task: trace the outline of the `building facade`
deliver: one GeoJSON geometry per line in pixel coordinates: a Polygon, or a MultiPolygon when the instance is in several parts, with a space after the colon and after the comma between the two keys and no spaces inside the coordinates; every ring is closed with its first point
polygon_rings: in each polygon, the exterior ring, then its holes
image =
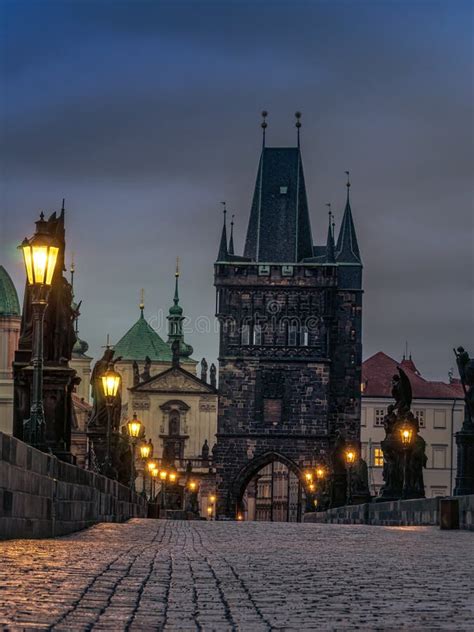
{"type": "Polygon", "coordinates": [[[389,405],[393,403],[391,392],[391,380],[393,375],[397,373],[397,366],[401,366],[407,374],[412,386],[413,394],[412,410],[419,422],[420,434],[426,442],[427,466],[424,471],[425,492],[427,497],[450,495],[454,487],[456,472],[456,448],[454,435],[461,427],[464,414],[464,397],[461,384],[454,380],[447,383],[426,380],[422,377],[411,358],[404,358],[400,363],[381,352],[365,360],[362,366],[362,408],[361,425],[362,457],[367,461],[369,472],[369,487],[372,495],[378,495],[382,484],[383,455],[380,445],[385,436],[383,421],[389,405]]]}
{"type": "Polygon", "coordinates": [[[216,312],[220,325],[219,356],[219,400],[216,460],[220,515],[234,517],[243,510],[244,495],[261,469],[274,462],[283,463],[300,481],[302,468],[329,460],[338,432],[359,446],[360,428],[361,327],[362,321],[362,266],[351,210],[348,182],[346,204],[337,244],[334,240],[334,225],[330,215],[326,246],[313,245],[300,145],[289,148],[263,148],[260,158],[243,256],[235,255],[232,230],[228,241],[225,219],[215,268],[216,312]]]}
{"type": "Polygon", "coordinates": [[[13,423],[13,400],[14,396],[13,379],[13,370],[12,365],[20,334],[21,318],[21,311],[17,293],[12,280],[4,267],[0,265],[0,431],[12,435],[13,423]]]}

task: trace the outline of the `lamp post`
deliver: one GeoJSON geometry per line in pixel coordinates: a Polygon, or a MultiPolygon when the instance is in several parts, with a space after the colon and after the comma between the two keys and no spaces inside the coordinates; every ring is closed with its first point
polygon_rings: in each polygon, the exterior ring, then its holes
{"type": "Polygon", "coordinates": [[[39,447],[43,444],[45,423],[43,401],[43,338],[44,316],[48,302],[48,297],[59,252],[59,248],[54,240],[47,232],[45,226],[44,216],[41,212],[40,219],[36,224],[37,228],[35,235],[29,240],[25,238],[21,245],[28,283],[32,291],[33,342],[32,357],[33,372],[32,389],[32,398],[30,410],[30,418],[24,421],[24,440],[34,446],[39,447]]]}
{"type": "Polygon", "coordinates": [[[150,469],[151,483],[151,491],[150,489],[152,503],[153,502],[154,502],[156,494],[156,482],[155,484],[156,479],[159,475],[159,469],[155,467],[150,469]]]}
{"type": "Polygon", "coordinates": [[[108,369],[101,377],[104,394],[106,402],[107,416],[106,443],[106,454],[105,461],[103,465],[104,473],[108,476],[112,475],[111,452],[111,423],[112,409],[117,395],[121,380],[121,376],[114,370],[112,362],[110,363],[108,369]]]}
{"type": "Polygon", "coordinates": [[[217,497],[214,493],[209,496],[209,500],[211,504],[211,506],[210,504],[212,510],[210,515],[211,519],[214,519],[215,521],[216,513],[216,503],[217,497]]]}
{"type": "Polygon", "coordinates": [[[168,475],[168,471],[163,468],[159,470],[159,475],[161,482],[161,508],[163,512],[163,514],[166,509],[166,483],[168,475]]]}
{"type": "Polygon", "coordinates": [[[131,491],[135,491],[135,456],[136,444],[138,439],[142,433],[143,425],[141,421],[137,417],[136,413],[134,413],[133,418],[127,422],[127,428],[128,432],[131,442],[131,463],[130,484],[131,491]]]}
{"type": "Polygon", "coordinates": [[[142,495],[146,497],[146,481],[147,463],[148,459],[152,457],[153,453],[153,449],[154,447],[150,438],[148,442],[144,442],[140,447],[140,456],[143,462],[143,484],[142,495]]]}
{"type": "Polygon", "coordinates": [[[409,488],[408,465],[408,454],[411,444],[413,436],[413,428],[408,424],[404,424],[400,430],[401,439],[404,453],[403,481],[402,498],[406,499],[409,495],[409,488]]]}
{"type": "Polygon", "coordinates": [[[356,456],[356,452],[352,449],[348,449],[345,454],[346,462],[348,466],[348,483],[347,498],[346,502],[348,505],[352,504],[352,468],[355,462],[356,456]]]}

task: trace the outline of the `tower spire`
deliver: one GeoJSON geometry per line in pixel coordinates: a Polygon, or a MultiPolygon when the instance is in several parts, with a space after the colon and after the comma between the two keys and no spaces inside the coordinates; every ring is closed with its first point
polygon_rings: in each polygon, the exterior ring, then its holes
{"type": "Polygon", "coordinates": [[[300,130],[302,125],[301,122],[301,117],[302,115],[300,111],[297,111],[295,114],[296,121],[295,125],[297,130],[297,147],[300,148],[300,130]]]}
{"type": "Polygon", "coordinates": [[[175,279],[175,288],[173,300],[173,304],[170,308],[167,318],[168,322],[168,343],[173,351],[173,357],[180,358],[185,358],[190,356],[194,349],[184,341],[183,322],[185,319],[182,308],[179,304],[179,294],[178,283],[180,274],[179,265],[179,256],[176,260],[175,279]]]}
{"type": "Polygon", "coordinates": [[[233,214],[232,213],[230,227],[231,225],[228,252],[230,255],[234,255],[234,246],[233,235],[234,219],[235,215],[233,214]]]}
{"type": "Polygon", "coordinates": [[[145,293],[144,288],[141,288],[140,293],[140,299],[139,308],[141,313],[141,317],[143,317],[145,304],[144,301],[144,297],[145,293]]]}
{"type": "Polygon", "coordinates": [[[328,207],[328,228],[326,250],[326,263],[335,263],[335,248],[333,230],[333,216],[330,202],[325,205],[328,207]]]}
{"type": "Polygon", "coordinates": [[[179,269],[179,257],[178,255],[176,259],[175,280],[175,291],[173,301],[175,306],[179,304],[179,299],[178,282],[180,274],[179,269]]]}
{"type": "Polygon", "coordinates": [[[347,190],[346,204],[340,229],[336,249],[336,257],[338,262],[353,263],[361,263],[360,253],[351,211],[349,190],[351,185],[349,171],[345,171],[347,178],[346,186],[347,190]]]}
{"type": "Polygon", "coordinates": [[[227,239],[226,218],[227,211],[226,208],[226,201],[220,203],[223,205],[223,225],[220,244],[218,254],[217,261],[224,261],[227,259],[228,253],[227,239]]]}
{"type": "Polygon", "coordinates": [[[263,150],[265,148],[266,134],[266,130],[267,126],[266,117],[268,116],[268,112],[264,109],[261,113],[262,117],[262,121],[261,125],[262,131],[262,146],[263,150]]]}

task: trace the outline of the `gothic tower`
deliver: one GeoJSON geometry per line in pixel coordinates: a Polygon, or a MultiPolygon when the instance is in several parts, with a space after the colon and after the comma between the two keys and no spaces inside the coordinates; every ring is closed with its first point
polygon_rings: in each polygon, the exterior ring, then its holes
{"type": "Polygon", "coordinates": [[[326,246],[313,246],[302,159],[299,146],[287,148],[262,147],[243,256],[235,255],[228,245],[225,219],[215,270],[216,310],[220,324],[218,433],[215,453],[220,514],[235,517],[247,484],[260,468],[275,460],[282,462],[298,477],[306,467],[322,461],[329,462],[331,450],[340,434],[357,446],[360,439],[361,328],[362,304],[362,265],[354,227],[347,183],[347,199],[337,244],[334,239],[334,225],[330,214],[326,246]]]}

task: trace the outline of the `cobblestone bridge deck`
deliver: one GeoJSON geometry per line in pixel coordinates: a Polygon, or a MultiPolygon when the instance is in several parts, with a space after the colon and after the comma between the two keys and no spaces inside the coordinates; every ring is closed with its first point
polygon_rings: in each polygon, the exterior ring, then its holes
{"type": "Polygon", "coordinates": [[[189,522],[133,520],[125,524],[100,524],[84,532],[53,540],[0,542],[0,624],[7,630],[214,630],[221,632],[229,630],[388,630],[474,630],[474,535],[468,532],[443,532],[431,527],[383,527],[306,524],[189,522]]]}

